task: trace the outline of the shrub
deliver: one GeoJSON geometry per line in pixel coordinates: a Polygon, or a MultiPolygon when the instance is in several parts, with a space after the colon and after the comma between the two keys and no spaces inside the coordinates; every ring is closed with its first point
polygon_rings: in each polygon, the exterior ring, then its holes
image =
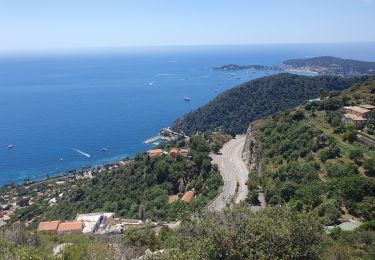
{"type": "Polygon", "coordinates": [[[365,160],[363,166],[366,171],[367,174],[373,176],[375,175],[375,159],[373,158],[365,160]]]}
{"type": "Polygon", "coordinates": [[[360,149],[354,149],[349,152],[349,158],[356,162],[358,164],[363,158],[363,151],[360,149]]]}
{"type": "Polygon", "coordinates": [[[253,213],[249,208],[240,206],[233,209],[215,213],[206,213],[203,217],[198,219],[194,218],[189,219],[181,225],[180,234],[181,243],[178,249],[179,256],[173,259],[313,259],[317,258],[320,253],[324,234],[322,225],[319,222],[317,215],[313,213],[300,213],[286,207],[273,207],[267,208],[257,213],[253,213]]]}

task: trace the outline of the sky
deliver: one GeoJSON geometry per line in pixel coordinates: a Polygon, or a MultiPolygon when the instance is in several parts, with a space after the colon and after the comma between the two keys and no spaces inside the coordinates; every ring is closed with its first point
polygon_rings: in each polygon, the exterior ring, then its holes
{"type": "Polygon", "coordinates": [[[375,42],[375,0],[182,0],[0,0],[0,50],[52,49],[110,47],[143,46],[198,45],[250,44],[301,43],[350,42],[375,42]]]}

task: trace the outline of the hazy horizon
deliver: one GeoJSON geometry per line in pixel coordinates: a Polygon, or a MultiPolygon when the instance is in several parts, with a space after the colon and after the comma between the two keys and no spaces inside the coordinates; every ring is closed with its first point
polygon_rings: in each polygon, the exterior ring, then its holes
{"type": "MultiPolygon", "coordinates": [[[[302,47],[305,46],[317,47],[322,46],[334,48],[338,46],[346,47],[352,49],[351,47],[357,47],[362,45],[365,47],[372,49],[375,44],[374,40],[369,42],[341,42],[323,43],[325,42],[317,43],[257,43],[235,44],[225,44],[177,45],[153,45],[145,46],[113,46],[91,47],[62,48],[32,49],[8,49],[4,50],[0,49],[0,57],[24,57],[31,56],[29,57],[56,56],[61,56],[101,54],[151,53],[180,51],[199,50],[215,49],[236,47],[243,48],[251,47],[256,48],[262,47],[267,48],[271,47],[296,46],[302,47]]],[[[339,55],[337,56],[341,58],[353,58],[349,53],[345,56],[339,55]]],[[[335,56],[335,53],[327,52],[325,56],[335,56]]],[[[374,61],[371,59],[363,59],[363,60],[374,61]]],[[[356,51],[361,52],[361,49],[356,51]]]]}

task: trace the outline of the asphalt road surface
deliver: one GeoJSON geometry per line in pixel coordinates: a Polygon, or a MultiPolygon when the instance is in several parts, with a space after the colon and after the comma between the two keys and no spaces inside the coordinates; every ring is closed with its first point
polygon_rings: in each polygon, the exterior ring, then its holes
{"type": "Polygon", "coordinates": [[[243,200],[247,197],[248,190],[246,184],[248,177],[248,171],[245,164],[242,160],[242,153],[245,140],[246,136],[242,135],[237,137],[226,143],[220,151],[221,155],[212,154],[210,155],[213,160],[213,162],[219,166],[220,172],[225,182],[224,187],[222,192],[208,207],[209,210],[218,211],[222,210],[225,206],[228,200],[233,197],[235,202],[238,203],[243,200]]]}

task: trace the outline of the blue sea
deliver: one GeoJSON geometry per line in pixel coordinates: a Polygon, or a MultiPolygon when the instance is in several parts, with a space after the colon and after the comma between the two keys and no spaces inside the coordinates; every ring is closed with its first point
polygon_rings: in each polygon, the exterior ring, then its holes
{"type": "Polygon", "coordinates": [[[322,44],[276,45],[209,46],[197,47],[172,47],[100,49],[40,52],[4,53],[0,55],[0,185],[11,182],[20,183],[26,178],[40,179],[70,170],[92,165],[99,165],[116,161],[143,151],[154,145],[143,145],[144,140],[156,135],[161,128],[169,126],[178,117],[205,104],[221,92],[246,81],[267,75],[265,71],[250,73],[246,71],[235,72],[235,76],[223,71],[213,71],[212,67],[233,63],[241,65],[251,64],[278,65],[285,59],[329,55],[371,61],[375,61],[375,42],[361,44],[322,44]],[[105,153],[100,149],[104,147],[109,148],[105,153]],[[6,148],[10,144],[14,145],[13,149],[6,148]],[[190,96],[190,102],[183,99],[190,96]],[[86,157],[83,153],[91,155],[86,157]]]}

